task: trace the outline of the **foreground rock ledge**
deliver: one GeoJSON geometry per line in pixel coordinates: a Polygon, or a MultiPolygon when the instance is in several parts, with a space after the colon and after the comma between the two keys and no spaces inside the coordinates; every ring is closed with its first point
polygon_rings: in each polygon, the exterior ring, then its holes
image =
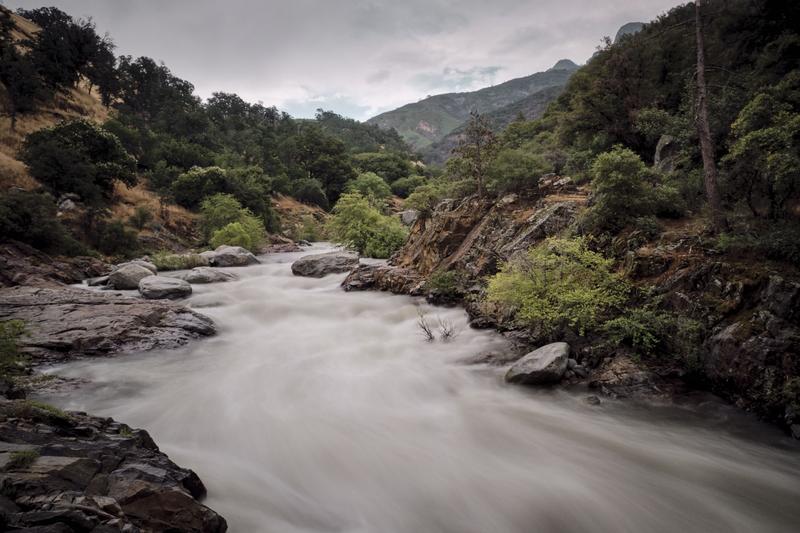
{"type": "Polygon", "coordinates": [[[111,293],[69,288],[54,289],[27,287],[0,288],[0,320],[18,319],[26,322],[27,334],[22,340],[22,348],[36,363],[61,361],[77,357],[110,355],[115,353],[177,347],[199,337],[213,335],[216,331],[212,320],[179,304],[163,300],[147,300],[111,293]]]}
{"type": "Polygon", "coordinates": [[[35,402],[19,401],[1,401],[0,409],[0,530],[17,529],[42,532],[104,532],[119,531],[142,532],[171,531],[207,533],[224,533],[227,529],[226,520],[198,501],[207,492],[202,482],[193,471],[179,467],[160,451],[146,431],[136,430],[107,418],[92,417],[82,413],[64,413],[35,402]]]}

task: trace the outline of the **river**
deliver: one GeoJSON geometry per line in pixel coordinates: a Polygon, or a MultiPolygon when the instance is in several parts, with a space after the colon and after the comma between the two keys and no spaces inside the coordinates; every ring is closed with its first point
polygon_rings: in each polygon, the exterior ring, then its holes
{"type": "Polygon", "coordinates": [[[372,292],[347,294],[338,287],[344,274],[317,279],[293,277],[288,265],[301,254],[276,254],[263,257],[264,264],[234,270],[240,281],[196,286],[188,304],[216,320],[220,335],[176,350],[74,362],[51,370],[61,375],[90,380],[82,389],[46,399],[62,407],[108,416],[147,430],[174,461],[197,472],[210,490],[206,503],[227,518],[231,532],[452,533],[607,532],[796,532],[800,526],[800,447],[773,428],[713,402],[694,407],[650,406],[607,401],[596,407],[583,402],[587,392],[543,391],[504,385],[501,370],[461,364],[463,358],[506,347],[502,338],[492,332],[469,330],[463,310],[434,308],[414,298],[372,292]],[[417,325],[418,313],[455,325],[458,334],[449,341],[426,342],[417,325]]]}

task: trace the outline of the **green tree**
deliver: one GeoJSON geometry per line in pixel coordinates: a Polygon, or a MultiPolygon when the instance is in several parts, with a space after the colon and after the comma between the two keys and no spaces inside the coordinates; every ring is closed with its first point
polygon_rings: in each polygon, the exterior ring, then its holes
{"type": "Polygon", "coordinates": [[[113,194],[115,181],[131,186],[136,184],[136,160],[125,150],[117,137],[103,128],[85,120],[76,120],[36,131],[26,137],[20,157],[28,167],[31,174],[56,195],[67,193],[77,193],[83,202],[91,206],[100,206],[107,202],[113,194]]]}
{"type": "Polygon", "coordinates": [[[498,143],[487,117],[473,110],[463,136],[452,153],[463,160],[466,177],[471,178],[476,183],[479,196],[483,197],[485,193],[485,185],[488,168],[498,149],[498,143]]]}
{"type": "Polygon", "coordinates": [[[617,230],[622,228],[635,217],[650,213],[652,205],[652,200],[645,180],[649,170],[639,157],[632,150],[617,145],[610,151],[598,156],[592,166],[592,184],[595,200],[588,215],[594,220],[593,224],[600,229],[617,230]]]}
{"type": "Polygon", "coordinates": [[[800,193],[800,69],[788,75],[782,82],[756,95],[742,110],[732,126],[732,142],[729,153],[721,161],[726,172],[724,185],[731,200],[744,199],[754,216],[766,215],[773,220],[785,214],[785,208],[788,200],[800,193]]]}
{"type": "Polygon", "coordinates": [[[18,240],[43,251],[54,254],[77,255],[86,253],[85,247],[79,243],[61,223],[58,219],[55,200],[50,194],[16,190],[11,190],[0,196],[0,234],[2,238],[18,240]]]}
{"type": "Polygon", "coordinates": [[[416,175],[403,178],[401,178],[395,181],[391,184],[391,189],[392,193],[402,198],[406,198],[418,188],[426,184],[429,181],[423,176],[416,175]]]}
{"type": "Polygon", "coordinates": [[[335,241],[355,250],[360,254],[378,258],[387,258],[403,245],[407,236],[407,230],[396,217],[382,215],[379,210],[372,205],[369,200],[358,193],[344,193],[333,209],[333,216],[328,225],[329,233],[335,241]]]}
{"type": "Polygon", "coordinates": [[[538,180],[542,175],[552,171],[552,167],[541,155],[530,153],[521,149],[504,149],[499,152],[488,168],[487,175],[488,175],[487,186],[488,190],[496,194],[500,194],[512,192],[523,192],[527,190],[537,190],[538,180]]]}
{"type": "Polygon", "coordinates": [[[346,188],[346,192],[351,193],[358,193],[372,202],[377,208],[383,208],[386,200],[391,196],[392,192],[389,186],[381,176],[371,172],[366,172],[359,175],[356,179],[349,182],[346,188]]]}
{"type": "Polygon", "coordinates": [[[405,178],[411,175],[412,170],[412,166],[407,157],[399,153],[383,151],[385,152],[371,152],[356,154],[353,158],[355,166],[362,172],[372,172],[382,177],[390,184],[399,179],[405,178]]]}

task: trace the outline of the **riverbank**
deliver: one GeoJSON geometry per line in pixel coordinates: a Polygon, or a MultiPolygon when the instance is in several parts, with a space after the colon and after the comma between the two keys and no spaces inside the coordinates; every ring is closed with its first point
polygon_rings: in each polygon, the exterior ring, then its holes
{"type": "Polygon", "coordinates": [[[322,531],[367,529],[384,531],[525,532],[534,523],[572,531],[618,531],[624,527],[652,531],[673,531],[677,522],[685,531],[791,531],[798,518],[791,503],[798,498],[796,480],[800,472],[796,445],[768,426],[706,400],[683,407],[637,404],[601,398],[599,405],[587,403],[588,389],[535,390],[503,384],[503,367],[463,364],[467,360],[511,349],[506,339],[492,331],[471,329],[463,309],[431,306],[419,298],[376,292],[343,292],[340,286],[346,273],[319,278],[294,277],[289,266],[303,254],[276,254],[262,258],[262,264],[236,269],[237,281],[196,287],[188,304],[214,320],[219,334],[201,343],[118,358],[75,361],[51,370],[61,376],[88,380],[79,393],[43,398],[66,409],[85,410],[145,427],[175,462],[191,466],[210,489],[206,504],[228,518],[232,531],[322,531]],[[421,311],[435,327],[435,340],[428,343],[417,325],[421,311]],[[448,341],[441,339],[440,320],[460,333],[448,341]]]}

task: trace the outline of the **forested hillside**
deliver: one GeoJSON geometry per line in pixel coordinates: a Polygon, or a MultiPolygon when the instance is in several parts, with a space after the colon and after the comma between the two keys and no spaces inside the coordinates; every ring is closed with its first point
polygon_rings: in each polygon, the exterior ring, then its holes
{"type": "Polygon", "coordinates": [[[205,102],[195,95],[192,84],[175,76],[167,66],[146,57],[115,56],[113,40],[98,35],[91,21],[77,20],[53,7],[11,13],[2,7],[0,71],[4,99],[3,140],[4,188],[23,186],[4,195],[0,223],[6,238],[18,239],[53,252],[81,253],[93,248],[109,254],[133,254],[159,247],[183,247],[197,244],[224,227],[200,230],[195,213],[202,213],[206,200],[231,199],[224,205],[233,210],[224,218],[228,239],[258,249],[268,233],[320,233],[319,220],[309,215],[305,230],[295,226],[282,228],[270,197],[287,195],[327,211],[360,174],[372,171],[388,184],[413,173],[408,148],[395,131],[387,131],[320,110],[315,120],[296,120],[273,107],[248,103],[235,94],[217,92],[205,102]],[[43,232],[29,231],[36,222],[51,229],[43,232]]]}

